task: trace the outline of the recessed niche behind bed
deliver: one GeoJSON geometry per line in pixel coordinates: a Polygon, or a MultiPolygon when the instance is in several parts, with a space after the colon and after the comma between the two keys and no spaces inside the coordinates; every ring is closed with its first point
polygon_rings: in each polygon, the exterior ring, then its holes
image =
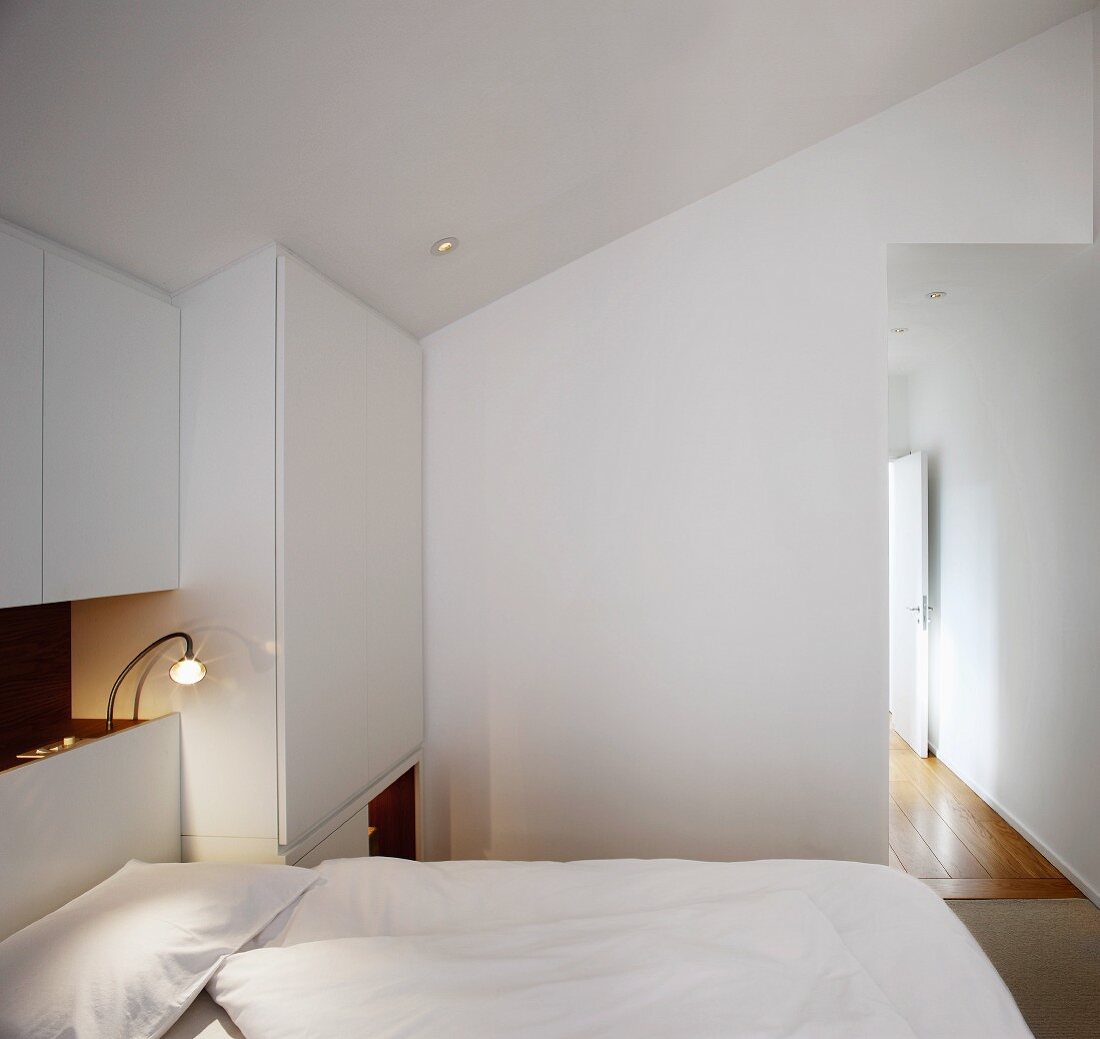
{"type": "Polygon", "coordinates": [[[372,843],[371,854],[416,860],[416,787],[415,768],[410,768],[369,802],[369,821],[375,832],[376,845],[372,843]]]}
{"type": "Polygon", "coordinates": [[[5,758],[50,737],[52,731],[66,728],[71,716],[71,635],[70,602],[0,609],[0,757],[5,758]]]}

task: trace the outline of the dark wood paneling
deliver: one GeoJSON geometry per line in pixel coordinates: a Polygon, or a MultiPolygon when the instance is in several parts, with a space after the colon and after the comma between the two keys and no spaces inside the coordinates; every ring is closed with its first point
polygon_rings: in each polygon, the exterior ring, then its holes
{"type": "Polygon", "coordinates": [[[416,860],[416,822],[415,767],[403,774],[369,803],[369,820],[372,827],[376,828],[377,855],[416,860]]]}
{"type": "Polygon", "coordinates": [[[71,621],[70,602],[0,609],[0,750],[19,751],[66,727],[71,714],[71,621]]]}

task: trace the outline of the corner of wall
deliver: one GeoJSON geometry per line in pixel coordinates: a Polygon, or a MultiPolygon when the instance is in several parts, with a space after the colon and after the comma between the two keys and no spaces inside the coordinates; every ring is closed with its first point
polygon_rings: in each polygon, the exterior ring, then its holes
{"type": "Polygon", "coordinates": [[[1094,242],[1100,235],[1100,104],[1097,99],[1100,98],[1100,4],[1090,14],[1093,30],[1092,36],[1093,46],[1093,182],[1094,186],[1093,203],[1093,216],[1094,242]]]}

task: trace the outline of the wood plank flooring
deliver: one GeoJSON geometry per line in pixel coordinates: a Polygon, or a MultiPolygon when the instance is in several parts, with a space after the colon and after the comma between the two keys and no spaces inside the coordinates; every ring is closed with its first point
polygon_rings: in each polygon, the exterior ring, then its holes
{"type": "Polygon", "coordinates": [[[1068,880],[1062,879],[925,879],[924,883],[945,899],[1019,899],[1072,898],[1083,897],[1080,891],[1068,880]]]}
{"type": "Polygon", "coordinates": [[[1053,898],[1082,897],[1079,891],[1049,861],[933,755],[921,760],[892,729],[890,733],[890,865],[921,879],[944,898],[1053,898]]]}

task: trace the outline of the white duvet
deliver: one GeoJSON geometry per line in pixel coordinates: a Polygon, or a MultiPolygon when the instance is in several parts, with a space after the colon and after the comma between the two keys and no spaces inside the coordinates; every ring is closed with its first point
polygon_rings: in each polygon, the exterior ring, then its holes
{"type": "Polygon", "coordinates": [[[731,1037],[1026,1039],[1029,1033],[1003,984],[964,926],[924,885],[886,868],[846,863],[784,861],[728,864],[629,860],[559,864],[482,862],[419,864],[384,859],[336,860],[318,868],[325,879],[259,938],[261,947],[230,957],[209,988],[247,1039],[366,1037],[372,1039],[518,1036],[731,1037]]]}

